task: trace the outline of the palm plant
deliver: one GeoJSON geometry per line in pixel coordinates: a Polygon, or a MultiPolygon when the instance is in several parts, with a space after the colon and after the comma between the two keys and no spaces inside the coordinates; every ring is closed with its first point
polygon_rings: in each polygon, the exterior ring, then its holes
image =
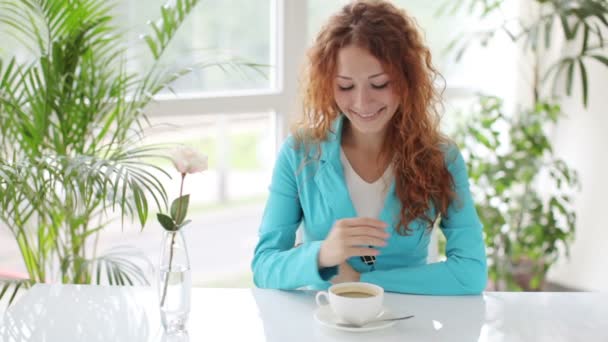
{"type": "MultiPolygon", "coordinates": [[[[563,253],[568,254],[576,229],[576,214],[573,203],[573,196],[580,188],[577,173],[555,154],[548,132],[564,115],[560,106],[560,95],[572,96],[573,84],[579,75],[582,106],[588,105],[589,83],[588,65],[593,62],[608,68],[607,43],[603,33],[608,31],[608,3],[604,0],[530,0],[521,4],[528,7],[528,17],[504,18],[496,27],[459,35],[447,49],[456,52],[457,61],[473,42],[486,46],[499,35],[506,35],[520,50],[527,70],[532,76],[527,88],[527,98],[519,102],[514,113],[505,112],[502,99],[495,96],[481,95],[473,109],[471,119],[464,123],[457,134],[466,156],[477,201],[477,208],[485,227],[485,238],[489,254],[489,274],[495,289],[524,290],[538,290],[542,287],[546,273],[563,253]],[[556,41],[571,48],[565,53],[554,51],[556,41]]],[[[442,9],[454,11],[467,7],[470,13],[478,11],[480,18],[499,13],[504,14],[503,5],[510,0],[449,0],[442,9]]]]}
{"type": "MultiPolygon", "coordinates": [[[[134,284],[148,282],[135,251],[120,249],[101,254],[96,250],[99,234],[107,224],[111,213],[118,209],[123,223],[126,217],[136,217],[142,229],[147,221],[150,200],[161,210],[167,207],[167,195],[159,177],[169,175],[146,159],[160,155],[160,146],[142,146],[140,142],[146,122],[145,109],[155,95],[190,69],[174,71],[162,65],[162,58],[177,30],[199,0],[178,0],[162,7],[160,19],[149,24],[151,33],[144,35],[143,40],[152,61],[146,70],[134,72],[128,69],[124,31],[118,28],[113,14],[118,1],[98,0],[0,0],[0,29],[20,42],[19,49],[29,52],[25,58],[16,54],[0,60],[0,221],[9,228],[20,250],[29,278],[15,286],[28,286],[35,282],[134,284]]],[[[229,57],[217,56],[194,67],[205,67],[213,65],[239,67],[245,64],[229,57]]],[[[7,283],[0,287],[0,296],[14,293],[7,283]]]]}

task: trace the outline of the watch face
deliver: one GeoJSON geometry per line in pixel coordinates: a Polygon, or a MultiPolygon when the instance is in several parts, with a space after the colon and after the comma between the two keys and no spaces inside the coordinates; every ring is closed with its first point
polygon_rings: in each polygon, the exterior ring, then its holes
{"type": "Polygon", "coordinates": [[[376,257],[374,256],[360,256],[361,260],[367,265],[373,265],[375,263],[376,259],[376,257]]]}

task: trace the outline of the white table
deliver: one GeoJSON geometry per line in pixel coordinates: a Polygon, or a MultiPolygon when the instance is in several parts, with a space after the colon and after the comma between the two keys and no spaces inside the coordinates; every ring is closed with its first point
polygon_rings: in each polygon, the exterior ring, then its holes
{"type": "MultiPolygon", "coordinates": [[[[200,289],[193,290],[188,336],[177,341],[277,341],[476,341],[586,341],[608,341],[608,293],[486,293],[482,296],[464,297],[445,297],[386,294],[386,305],[397,313],[414,314],[415,318],[400,322],[387,329],[364,333],[343,332],[320,326],[313,318],[314,292],[249,289],[200,289]]],[[[59,285],[36,285],[5,313],[0,328],[0,341],[70,342],[74,341],[175,341],[162,336],[154,288],[59,285]]]]}

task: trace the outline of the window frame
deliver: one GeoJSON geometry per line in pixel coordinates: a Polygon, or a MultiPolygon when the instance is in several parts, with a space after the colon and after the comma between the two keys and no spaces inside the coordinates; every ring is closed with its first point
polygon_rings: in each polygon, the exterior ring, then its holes
{"type": "Polygon", "coordinates": [[[298,75],[307,45],[307,0],[271,0],[270,6],[271,34],[270,39],[271,51],[270,66],[268,76],[271,81],[271,89],[212,92],[206,92],[198,94],[162,95],[157,97],[146,109],[146,114],[150,117],[169,117],[178,113],[182,115],[206,115],[222,113],[228,115],[237,113],[258,112],[267,112],[274,113],[273,129],[276,134],[275,153],[287,135],[289,122],[297,111],[298,75]]]}

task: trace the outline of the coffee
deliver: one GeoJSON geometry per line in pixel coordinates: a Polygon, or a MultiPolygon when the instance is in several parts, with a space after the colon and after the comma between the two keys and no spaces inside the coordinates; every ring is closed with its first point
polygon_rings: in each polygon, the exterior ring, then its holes
{"type": "Polygon", "coordinates": [[[333,285],[329,287],[328,291],[319,291],[316,295],[315,299],[318,305],[322,306],[329,305],[333,313],[336,317],[345,322],[361,325],[377,317],[382,311],[383,305],[384,289],[374,284],[362,282],[348,282],[333,285]]]}
{"type": "Polygon", "coordinates": [[[372,297],[375,295],[366,292],[354,291],[344,291],[346,292],[335,293],[338,295],[343,297],[354,298],[367,298],[372,297]]]}

